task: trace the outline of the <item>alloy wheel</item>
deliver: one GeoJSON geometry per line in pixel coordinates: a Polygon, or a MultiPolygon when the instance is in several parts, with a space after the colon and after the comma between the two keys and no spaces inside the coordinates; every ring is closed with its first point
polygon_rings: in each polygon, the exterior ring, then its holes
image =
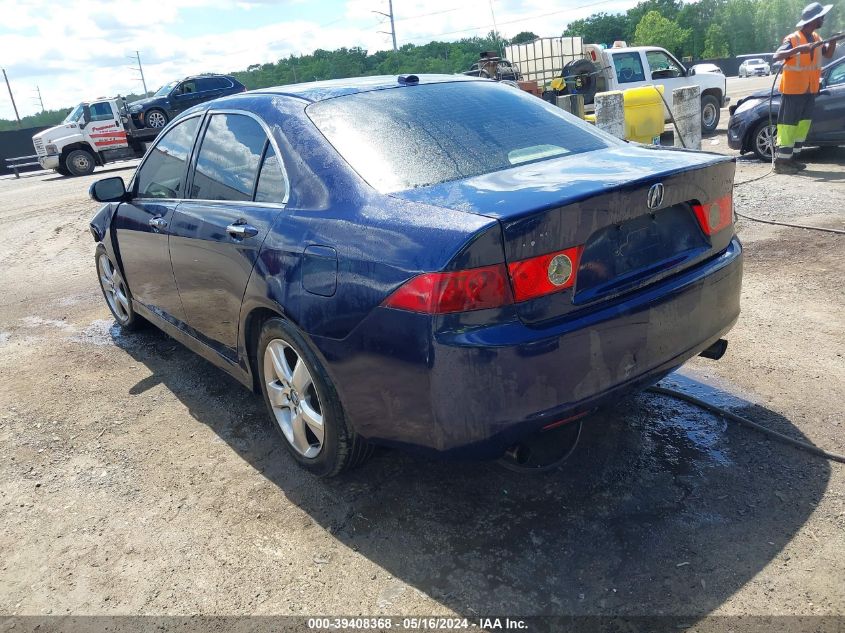
{"type": "Polygon", "coordinates": [[[164,115],[157,111],[151,111],[147,116],[147,123],[149,127],[154,128],[162,128],[166,124],[166,120],[164,115]]]}
{"type": "Polygon", "coordinates": [[[776,127],[767,125],[760,128],[754,139],[758,154],[766,157],[771,158],[776,127]]]}
{"type": "Polygon", "coordinates": [[[281,339],[274,339],[267,344],[263,357],[264,373],[268,396],[274,417],[283,435],[296,452],[306,458],[312,459],[319,455],[323,447],[325,436],[322,408],[311,373],[303,357],[288,343],[281,339]]]}
{"type": "Polygon", "coordinates": [[[125,323],[130,319],[131,309],[128,297],[126,286],[119,272],[113,265],[106,254],[101,254],[98,260],[98,264],[100,280],[109,307],[121,323],[125,323]]]}

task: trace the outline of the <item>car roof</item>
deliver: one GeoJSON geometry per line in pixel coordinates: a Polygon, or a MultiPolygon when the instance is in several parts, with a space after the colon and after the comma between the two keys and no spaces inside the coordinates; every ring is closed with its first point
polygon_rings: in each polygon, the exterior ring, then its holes
{"type": "Polygon", "coordinates": [[[341,96],[387,89],[405,87],[412,88],[417,85],[426,85],[455,82],[476,81],[489,81],[491,80],[461,75],[431,74],[409,75],[390,75],[337,79],[264,88],[250,91],[249,95],[267,94],[291,96],[314,102],[341,96]],[[411,83],[405,83],[399,80],[405,77],[417,77],[419,82],[411,83]]]}

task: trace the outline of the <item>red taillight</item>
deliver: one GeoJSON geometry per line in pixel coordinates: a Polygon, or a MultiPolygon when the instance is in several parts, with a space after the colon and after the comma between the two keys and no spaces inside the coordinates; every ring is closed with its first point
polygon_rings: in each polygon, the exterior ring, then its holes
{"type": "Polygon", "coordinates": [[[713,235],[732,224],[733,214],[732,195],[728,195],[711,202],[704,204],[693,204],[693,209],[697,219],[703,231],[708,235],[713,235]]]}
{"type": "Polygon", "coordinates": [[[495,308],[514,303],[504,263],[492,266],[452,272],[432,273],[421,274],[402,285],[387,298],[383,305],[388,307],[431,314],[439,314],[495,308]]]}
{"type": "Polygon", "coordinates": [[[514,288],[514,297],[517,302],[523,301],[569,288],[574,285],[581,253],[583,246],[576,246],[565,250],[551,253],[512,263],[508,265],[510,275],[514,288]]]}

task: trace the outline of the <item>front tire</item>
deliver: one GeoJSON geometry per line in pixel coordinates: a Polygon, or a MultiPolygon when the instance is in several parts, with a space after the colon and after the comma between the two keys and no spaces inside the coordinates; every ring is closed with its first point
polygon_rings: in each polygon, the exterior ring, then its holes
{"type": "Polygon", "coordinates": [[[69,175],[76,176],[84,176],[93,173],[95,166],[94,156],[86,150],[77,149],[68,153],[64,161],[64,168],[68,171],[69,175]]]}
{"type": "Polygon", "coordinates": [[[101,290],[108,306],[115,320],[123,330],[131,331],[140,328],[143,322],[142,318],[136,314],[132,306],[132,295],[119,269],[110,259],[104,246],[99,243],[95,253],[95,259],[101,290]]]}
{"type": "Polygon", "coordinates": [[[146,127],[158,129],[165,127],[168,122],[168,116],[164,111],[157,109],[151,109],[146,115],[146,127]]]}
{"type": "Polygon", "coordinates": [[[769,125],[769,120],[763,120],[755,126],[752,132],[750,145],[754,153],[761,161],[770,162],[772,158],[772,153],[776,138],[776,124],[769,125]]]}
{"type": "Polygon", "coordinates": [[[320,477],[331,477],[366,460],[372,453],[372,447],[352,430],[346,420],[342,405],[329,376],[298,330],[283,318],[270,318],[262,328],[257,347],[257,368],[263,397],[274,426],[281,436],[286,449],[303,468],[320,477]]]}
{"type": "Polygon", "coordinates": [[[720,107],[718,99],[712,95],[704,95],[701,99],[701,126],[702,134],[711,134],[715,132],[718,126],[720,119],[720,107]]]}

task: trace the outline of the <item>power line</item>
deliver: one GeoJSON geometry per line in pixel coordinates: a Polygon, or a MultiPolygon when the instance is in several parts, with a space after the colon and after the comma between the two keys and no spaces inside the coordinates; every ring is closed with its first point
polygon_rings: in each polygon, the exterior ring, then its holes
{"type": "Polygon", "coordinates": [[[40,90],[40,86],[36,85],[36,91],[37,97],[32,98],[35,103],[40,103],[41,111],[42,112],[46,111],[45,110],[42,97],[40,90]]]}
{"type": "MultiPolygon", "coordinates": [[[[392,41],[394,53],[398,50],[397,46],[395,26],[393,8],[392,4],[392,0],[388,0],[389,4],[389,13],[385,13],[378,11],[371,11],[389,18],[391,26],[391,31],[389,32],[392,37],[392,41]]],[[[381,33],[388,33],[383,31],[378,31],[381,33]]]]}
{"type": "Polygon", "coordinates": [[[137,67],[130,67],[130,68],[139,72],[141,81],[144,89],[144,95],[147,96],[148,92],[143,72],[139,51],[136,50],[136,56],[130,56],[127,58],[132,59],[137,61],[137,67]]]}
{"type": "Polygon", "coordinates": [[[18,128],[20,128],[21,124],[20,118],[18,112],[13,95],[9,82],[5,69],[2,69],[3,74],[14,110],[18,128]]]}

